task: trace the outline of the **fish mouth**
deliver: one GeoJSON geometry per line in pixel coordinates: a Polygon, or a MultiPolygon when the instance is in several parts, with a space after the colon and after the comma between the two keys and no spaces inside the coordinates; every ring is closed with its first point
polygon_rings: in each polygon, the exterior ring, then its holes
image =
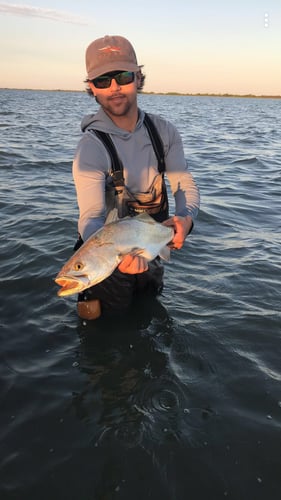
{"type": "Polygon", "coordinates": [[[67,296],[71,295],[75,293],[78,293],[85,289],[86,286],[84,282],[79,278],[76,279],[71,277],[65,276],[60,276],[62,277],[58,277],[54,280],[61,288],[57,293],[58,296],[67,296]]]}

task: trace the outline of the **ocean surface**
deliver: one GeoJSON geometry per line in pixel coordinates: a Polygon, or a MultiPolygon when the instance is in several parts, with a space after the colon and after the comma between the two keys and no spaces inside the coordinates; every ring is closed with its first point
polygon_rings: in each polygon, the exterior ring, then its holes
{"type": "Polygon", "coordinates": [[[76,297],[58,298],[54,277],[71,254],[76,237],[78,212],[71,171],[73,154],[80,135],[80,122],[83,115],[97,109],[97,104],[84,93],[0,90],[1,261],[0,391],[0,500],[7,500],[221,500],[280,500],[281,496],[281,213],[281,101],[272,99],[140,95],[138,104],[145,110],[158,113],[176,124],[182,135],[187,161],[201,191],[201,209],[193,231],[180,252],[173,252],[170,263],[165,264],[165,285],[162,295],[153,302],[140,301],[130,313],[118,321],[79,321],[76,312],[76,297]]]}

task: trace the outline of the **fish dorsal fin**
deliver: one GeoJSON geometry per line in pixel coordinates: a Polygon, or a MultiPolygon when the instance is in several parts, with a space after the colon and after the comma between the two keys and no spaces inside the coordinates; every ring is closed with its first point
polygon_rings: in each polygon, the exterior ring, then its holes
{"type": "Polygon", "coordinates": [[[155,221],[148,213],[145,212],[141,213],[134,217],[139,220],[153,225],[157,223],[155,221]]]}
{"type": "MultiPolygon", "coordinates": [[[[132,217],[127,216],[122,218],[121,220],[119,216],[118,215],[118,210],[117,208],[113,208],[107,215],[105,222],[105,225],[125,219],[128,219],[132,217]]],[[[148,214],[147,215],[146,211],[135,216],[135,218],[143,222],[145,222],[153,225],[156,223],[154,219],[148,214]]]]}
{"type": "Polygon", "coordinates": [[[115,222],[119,221],[120,220],[118,216],[118,210],[117,208],[113,208],[107,215],[105,222],[105,225],[115,222]]]}

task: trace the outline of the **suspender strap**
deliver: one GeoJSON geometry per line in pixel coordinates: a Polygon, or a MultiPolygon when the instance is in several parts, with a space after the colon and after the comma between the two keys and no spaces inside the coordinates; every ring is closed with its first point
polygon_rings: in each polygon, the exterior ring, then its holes
{"type": "Polygon", "coordinates": [[[99,138],[106,148],[109,154],[111,159],[112,169],[112,174],[114,185],[115,187],[124,186],[123,167],[122,163],[118,155],[115,147],[113,142],[111,138],[107,133],[94,129],[92,129],[99,138]]]}
{"type": "MultiPolygon", "coordinates": [[[[122,163],[117,153],[116,149],[112,140],[109,134],[95,129],[91,129],[99,138],[106,148],[109,154],[111,159],[112,169],[112,176],[115,187],[124,186],[123,167],[122,163]]],[[[145,113],[144,119],[144,123],[148,131],[150,138],[158,163],[158,169],[159,173],[163,173],[165,170],[165,158],[163,144],[160,136],[154,124],[149,116],[145,113]]]]}
{"type": "Polygon", "coordinates": [[[163,144],[160,136],[153,122],[146,112],[144,118],[144,123],[148,131],[152,145],[158,161],[158,167],[159,173],[163,173],[165,170],[165,158],[163,144]]]}

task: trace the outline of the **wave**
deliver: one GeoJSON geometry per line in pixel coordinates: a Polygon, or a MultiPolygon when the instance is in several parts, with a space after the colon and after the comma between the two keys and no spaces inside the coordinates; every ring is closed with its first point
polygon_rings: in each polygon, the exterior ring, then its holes
{"type": "Polygon", "coordinates": [[[72,253],[76,236],[78,211],[71,170],[72,156],[84,97],[71,94],[30,92],[32,104],[15,91],[12,104],[8,99],[2,100],[9,112],[3,121],[16,120],[10,107],[20,106],[22,123],[27,125],[16,138],[11,138],[10,127],[3,134],[0,158],[1,206],[1,232],[0,261],[1,289],[0,311],[2,431],[0,437],[0,494],[5,498],[58,498],[61,492],[75,500],[85,496],[99,498],[117,496],[132,498],[158,497],[161,486],[161,498],[184,498],[189,491],[191,498],[207,498],[215,479],[218,488],[212,497],[221,498],[227,491],[236,498],[277,498],[280,490],[280,372],[278,355],[280,351],[280,141],[276,136],[264,145],[257,140],[248,145],[241,140],[253,122],[267,130],[279,115],[279,101],[272,102],[270,118],[265,111],[269,101],[251,100],[245,113],[245,100],[178,98],[173,109],[173,96],[145,96],[143,100],[153,113],[159,111],[188,131],[184,136],[184,146],[202,195],[202,206],[193,230],[180,252],[172,251],[169,263],[165,264],[165,282],[162,294],[156,300],[139,300],[132,311],[118,321],[82,322],[76,316],[76,296],[59,299],[53,278],[72,253]],[[43,129],[28,126],[39,115],[43,129]],[[140,462],[147,474],[139,474],[140,462]],[[198,493],[198,486],[204,483],[205,490],[198,493]],[[115,477],[108,482],[108,471],[115,477]],[[262,486],[256,477],[264,479],[262,486]],[[233,477],[233,463],[237,474],[233,477]]]}
{"type": "Polygon", "coordinates": [[[254,166],[264,166],[264,164],[262,160],[261,159],[254,156],[253,157],[249,157],[236,159],[230,162],[231,165],[235,165],[254,166]]]}

